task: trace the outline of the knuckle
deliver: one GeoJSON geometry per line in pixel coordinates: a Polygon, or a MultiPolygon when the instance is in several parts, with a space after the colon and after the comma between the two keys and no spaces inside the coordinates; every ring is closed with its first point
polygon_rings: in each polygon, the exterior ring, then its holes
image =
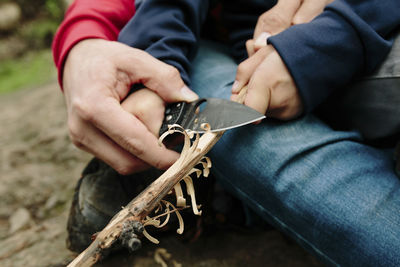
{"type": "Polygon", "coordinates": [[[245,44],[247,48],[248,47],[251,47],[252,46],[254,41],[252,39],[248,39],[250,40],[247,40],[245,44]]]}
{"type": "Polygon", "coordinates": [[[165,75],[167,79],[172,80],[180,78],[180,74],[178,70],[174,67],[170,66],[169,65],[166,71],[165,75]]]}
{"type": "Polygon", "coordinates": [[[295,25],[302,24],[306,22],[307,22],[305,18],[303,17],[304,16],[298,15],[294,17],[292,21],[292,24],[295,25]]]}
{"type": "Polygon", "coordinates": [[[131,174],[135,171],[135,167],[134,164],[127,163],[125,164],[117,164],[114,168],[119,174],[123,175],[127,175],[131,174]]]}
{"type": "Polygon", "coordinates": [[[84,149],[89,143],[88,144],[89,140],[88,137],[85,133],[85,132],[82,128],[76,121],[76,120],[71,119],[69,120],[68,121],[68,131],[71,142],[78,148],[80,149],[84,149]]]}
{"type": "Polygon", "coordinates": [[[271,14],[271,11],[270,11],[266,11],[268,12],[264,12],[261,16],[260,15],[257,21],[257,24],[262,23],[268,18],[270,12],[271,14]]]}
{"type": "Polygon", "coordinates": [[[270,88],[272,97],[276,107],[282,108],[286,108],[289,104],[291,99],[290,96],[282,86],[279,86],[279,83],[276,84],[270,88]]]}
{"type": "Polygon", "coordinates": [[[70,139],[74,146],[75,146],[80,149],[82,149],[84,146],[83,142],[82,144],[82,139],[81,134],[77,132],[74,130],[69,130],[69,135],[70,139]]]}
{"type": "Polygon", "coordinates": [[[290,22],[283,16],[280,13],[276,12],[270,12],[270,13],[265,16],[264,16],[262,21],[263,25],[267,25],[272,27],[275,28],[286,27],[290,22]]]}
{"type": "Polygon", "coordinates": [[[79,149],[83,149],[84,147],[84,145],[80,142],[77,140],[71,138],[71,143],[72,141],[73,145],[79,149]]]}
{"type": "Polygon", "coordinates": [[[282,113],[280,113],[277,117],[282,120],[287,121],[288,121],[297,117],[301,115],[301,110],[295,107],[293,108],[289,108],[283,109],[282,113]]]}
{"type": "Polygon", "coordinates": [[[175,84],[179,83],[180,79],[180,74],[178,70],[174,67],[166,64],[164,64],[162,68],[158,71],[158,74],[155,78],[154,74],[151,78],[149,78],[147,83],[145,83],[146,86],[158,92],[159,93],[164,94],[166,93],[162,91],[168,90],[166,91],[172,90],[171,88],[173,84],[175,84]]]}
{"type": "Polygon", "coordinates": [[[165,169],[169,167],[169,164],[162,160],[163,159],[159,159],[154,163],[154,167],[158,169],[162,169],[161,170],[165,169]]]}
{"type": "Polygon", "coordinates": [[[80,143],[82,132],[80,128],[73,120],[69,120],[68,123],[68,129],[70,138],[72,142],[76,145],[77,141],[78,142],[80,143]]]}
{"type": "Polygon", "coordinates": [[[93,109],[87,102],[79,101],[78,102],[77,100],[72,103],[72,108],[80,118],[86,121],[91,121],[93,118],[93,113],[94,115],[93,109]]]}
{"type": "Polygon", "coordinates": [[[289,100],[292,100],[285,95],[279,95],[278,93],[278,97],[276,97],[277,106],[282,109],[286,110],[290,107],[291,101],[289,100]]]}
{"type": "Polygon", "coordinates": [[[135,138],[133,138],[125,140],[125,144],[122,145],[122,146],[127,148],[129,152],[130,152],[137,157],[140,158],[146,153],[146,149],[144,144],[135,138]]]}
{"type": "Polygon", "coordinates": [[[243,76],[246,72],[248,68],[248,64],[245,62],[243,62],[239,64],[237,68],[237,75],[239,76],[243,76]]]}

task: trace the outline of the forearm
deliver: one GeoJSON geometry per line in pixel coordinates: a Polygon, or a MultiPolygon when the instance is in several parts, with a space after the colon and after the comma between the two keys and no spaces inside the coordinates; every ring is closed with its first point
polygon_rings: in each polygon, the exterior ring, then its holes
{"type": "Polygon", "coordinates": [[[156,58],[177,68],[186,84],[190,83],[188,76],[188,72],[190,68],[190,62],[196,52],[198,38],[200,34],[201,27],[206,17],[208,8],[208,0],[148,0],[143,2],[132,20],[124,27],[119,36],[118,40],[130,46],[144,50],[156,58]]]}
{"type": "Polygon", "coordinates": [[[52,47],[53,51],[53,56],[55,64],[58,69],[58,76],[60,85],[62,86],[62,79],[63,67],[66,59],[69,52],[75,44],[82,40],[92,38],[99,38],[107,40],[116,40],[120,30],[129,20],[133,16],[135,12],[134,0],[116,0],[112,1],[102,0],[76,0],[67,11],[66,15],[55,36],[52,47]]]}

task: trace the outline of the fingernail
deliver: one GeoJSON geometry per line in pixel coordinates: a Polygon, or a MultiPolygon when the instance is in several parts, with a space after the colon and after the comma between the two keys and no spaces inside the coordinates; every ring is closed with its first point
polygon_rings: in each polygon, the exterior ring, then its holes
{"type": "Polygon", "coordinates": [[[196,94],[186,86],[184,86],[180,91],[183,98],[188,101],[193,101],[198,99],[198,95],[196,94]]]}
{"type": "Polygon", "coordinates": [[[237,80],[235,80],[232,86],[232,91],[234,92],[238,89],[239,83],[237,80]]]}
{"type": "Polygon", "coordinates": [[[255,43],[255,45],[260,46],[266,46],[267,44],[267,40],[271,35],[270,33],[266,32],[262,32],[256,40],[255,43]]]}

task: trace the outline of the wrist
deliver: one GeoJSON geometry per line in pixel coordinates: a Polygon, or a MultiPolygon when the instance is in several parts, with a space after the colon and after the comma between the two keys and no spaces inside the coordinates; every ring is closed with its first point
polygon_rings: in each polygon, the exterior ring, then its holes
{"type": "Polygon", "coordinates": [[[68,54],[66,55],[64,64],[60,69],[62,85],[65,85],[66,76],[69,76],[65,74],[71,69],[84,64],[84,60],[88,58],[91,51],[96,51],[96,48],[93,46],[97,46],[103,42],[110,42],[99,38],[88,38],[90,39],[85,39],[78,42],[70,49],[68,54]]]}

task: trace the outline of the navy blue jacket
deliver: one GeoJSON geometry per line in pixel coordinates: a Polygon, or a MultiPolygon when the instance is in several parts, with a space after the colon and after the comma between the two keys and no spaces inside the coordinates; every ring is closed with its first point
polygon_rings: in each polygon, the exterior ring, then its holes
{"type": "MultiPolygon", "coordinates": [[[[336,0],[325,8],[322,14],[309,23],[296,25],[268,39],[269,43],[273,45],[280,55],[291,73],[299,90],[307,112],[311,111],[328,97],[333,90],[342,88],[353,80],[362,75],[371,73],[384,59],[390,50],[394,30],[400,26],[400,0],[336,0]]],[[[228,41],[232,49],[232,54],[239,62],[245,58],[246,53],[244,44],[246,40],[251,38],[259,15],[271,8],[277,2],[273,0],[223,0],[219,1],[205,0],[144,0],[133,18],[120,33],[119,40],[131,46],[145,50],[155,57],[178,68],[184,81],[190,86],[188,73],[190,66],[190,61],[196,53],[197,41],[201,35],[202,27],[204,32],[210,29],[204,29],[209,10],[218,2],[222,4],[223,8],[220,17],[224,27],[227,31],[228,41]]]]}

